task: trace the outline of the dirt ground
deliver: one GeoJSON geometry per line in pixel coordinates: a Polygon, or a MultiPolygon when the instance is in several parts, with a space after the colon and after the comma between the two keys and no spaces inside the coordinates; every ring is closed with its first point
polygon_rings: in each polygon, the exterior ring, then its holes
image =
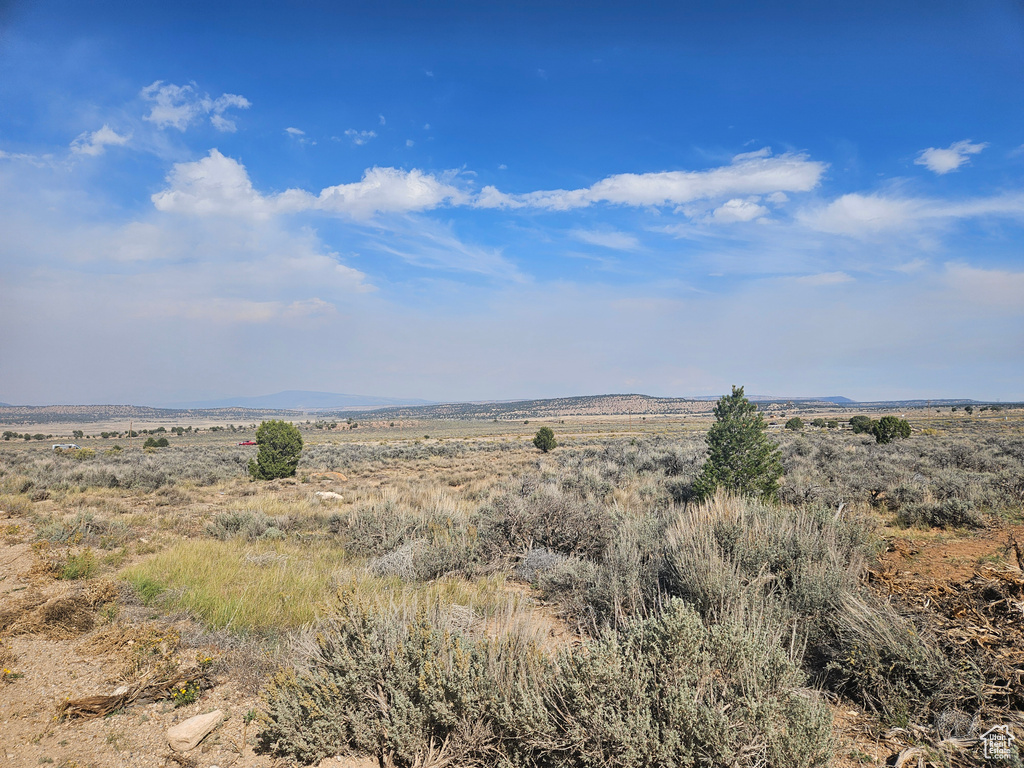
{"type": "MultiPolygon", "coordinates": [[[[9,624],[0,641],[0,661],[3,667],[0,688],[0,766],[14,768],[45,765],[68,768],[191,766],[195,768],[275,765],[274,759],[253,753],[258,723],[245,724],[246,714],[260,706],[250,682],[219,673],[215,664],[209,687],[196,702],[177,707],[170,699],[133,704],[100,718],[61,718],[58,713],[65,702],[87,696],[115,694],[119,687],[136,681],[161,664],[193,665],[197,656],[216,658],[223,650],[180,642],[182,637],[197,632],[189,620],[173,620],[149,614],[147,608],[127,606],[114,611],[120,595],[112,581],[83,586],[58,581],[42,572],[32,547],[26,541],[12,542],[10,536],[0,543],[0,624],[5,613],[20,612],[23,620],[9,624]],[[167,729],[191,717],[220,709],[224,720],[197,748],[185,754],[171,752],[166,737],[167,729]],[[78,611],[44,611],[46,607],[74,605],[78,611]]],[[[370,768],[374,761],[346,758],[323,761],[323,768],[370,768]]],[[[31,534],[31,522],[14,516],[3,521],[5,529],[16,525],[23,534],[31,534]]]]}

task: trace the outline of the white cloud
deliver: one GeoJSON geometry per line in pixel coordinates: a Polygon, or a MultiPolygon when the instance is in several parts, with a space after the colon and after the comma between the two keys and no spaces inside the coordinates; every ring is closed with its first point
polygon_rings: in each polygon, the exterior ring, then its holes
{"type": "Polygon", "coordinates": [[[432,209],[446,203],[459,204],[466,200],[465,193],[444,180],[416,169],[409,171],[388,167],[374,167],[365,171],[360,181],[326,188],[319,193],[315,207],[320,210],[348,214],[358,217],[367,217],[375,213],[392,212],[408,212],[432,209]]]}
{"type": "Polygon", "coordinates": [[[748,222],[764,216],[769,213],[767,208],[751,200],[736,199],[729,200],[712,212],[710,219],[716,223],[748,222]]]}
{"type": "Polygon", "coordinates": [[[924,166],[937,174],[945,174],[955,170],[968,162],[970,155],[978,154],[987,147],[987,143],[973,143],[968,140],[952,143],[948,148],[941,149],[931,147],[921,151],[916,159],[915,164],[924,166]]]}
{"type": "Polygon", "coordinates": [[[580,241],[585,243],[615,250],[634,251],[640,249],[640,243],[636,237],[624,232],[612,230],[591,230],[577,229],[570,232],[571,236],[580,241]]]}
{"type": "Polygon", "coordinates": [[[458,204],[465,202],[467,195],[445,179],[414,169],[410,171],[387,167],[374,167],[365,171],[361,181],[327,187],[315,196],[303,190],[290,189],[278,194],[264,195],[255,190],[243,165],[213,149],[207,157],[198,161],[176,164],[167,178],[169,187],[151,196],[157,210],[194,215],[227,215],[265,218],[275,214],[314,210],[366,219],[378,213],[405,213],[432,209],[447,203],[458,204]]]}
{"type": "Polygon", "coordinates": [[[159,211],[199,215],[231,215],[264,218],[285,208],[282,196],[264,197],[254,189],[244,166],[213,148],[207,157],[199,161],[176,164],[167,178],[170,187],[150,197],[159,211]]]}
{"type": "Polygon", "coordinates": [[[911,233],[926,225],[941,226],[963,219],[990,217],[1024,218],[1024,195],[1007,195],[950,202],[924,198],[912,198],[878,194],[866,195],[851,193],[840,197],[825,206],[801,211],[797,215],[797,220],[815,230],[829,233],[861,237],[900,231],[911,233]]]}
{"type": "Polygon", "coordinates": [[[638,174],[628,173],[610,176],[585,189],[539,191],[516,195],[503,193],[493,187],[485,187],[476,202],[477,207],[540,208],[563,210],[584,207],[601,202],[633,206],[656,206],[679,205],[696,201],[728,198],[740,195],[765,195],[777,192],[803,192],[815,189],[828,164],[809,160],[806,155],[789,153],[772,157],[769,149],[735,156],[731,164],[703,171],[673,171],[638,174]]]}
{"type": "Polygon", "coordinates": [[[285,132],[291,136],[303,136],[306,134],[303,130],[293,127],[286,127],[285,132]]]}
{"type": "Polygon", "coordinates": [[[409,148],[413,147],[415,144],[414,140],[408,139],[405,142],[405,146],[409,148]]]}
{"type": "Polygon", "coordinates": [[[236,132],[235,122],[223,114],[230,109],[247,109],[252,105],[245,97],[235,94],[223,94],[215,99],[206,94],[200,95],[193,84],[182,86],[157,81],[142,89],[141,96],[152,104],[150,113],[143,118],[161,128],[173,127],[183,132],[189,125],[205,116],[209,115],[211,124],[220,132],[236,132]]]}
{"type": "Polygon", "coordinates": [[[92,132],[84,132],[71,142],[72,153],[93,156],[97,156],[103,153],[107,146],[124,146],[131,138],[131,133],[120,135],[113,130],[105,123],[99,130],[92,132]]]}
{"type": "Polygon", "coordinates": [[[344,135],[350,138],[355,145],[360,146],[364,145],[377,136],[376,131],[357,131],[354,129],[347,129],[344,133],[344,135]]]}
{"type": "Polygon", "coordinates": [[[29,165],[38,168],[52,167],[55,161],[53,155],[47,154],[37,155],[26,153],[11,153],[0,149],[0,160],[4,160],[27,163],[29,165]]]}
{"type": "Polygon", "coordinates": [[[381,126],[385,126],[386,124],[386,119],[384,115],[383,114],[379,114],[378,118],[380,127],[381,126]]]}
{"type": "Polygon", "coordinates": [[[852,193],[840,197],[823,207],[799,212],[797,219],[813,229],[834,234],[855,235],[873,234],[902,227],[920,217],[922,209],[921,200],[852,193]]]}

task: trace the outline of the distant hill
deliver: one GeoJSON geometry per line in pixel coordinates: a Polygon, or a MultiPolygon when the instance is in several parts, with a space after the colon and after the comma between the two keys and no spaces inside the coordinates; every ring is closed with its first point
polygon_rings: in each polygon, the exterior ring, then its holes
{"type": "MultiPolygon", "coordinates": [[[[842,396],[812,397],[801,396],[799,397],[784,397],[769,395],[746,395],[747,399],[752,402],[795,403],[815,402],[822,403],[831,403],[840,405],[853,404],[858,402],[842,396]]],[[[708,396],[699,396],[692,399],[706,401],[717,401],[721,395],[710,395],[708,396]]]]}
{"type": "Polygon", "coordinates": [[[0,423],[7,425],[54,423],[83,423],[130,419],[146,420],[199,418],[207,420],[221,420],[228,423],[236,422],[245,423],[256,422],[266,418],[297,420],[304,415],[298,411],[286,411],[267,409],[224,408],[216,409],[166,409],[143,406],[119,405],[51,405],[47,406],[0,406],[0,423]]]}
{"type": "Polygon", "coordinates": [[[310,410],[373,408],[393,406],[428,405],[434,401],[410,398],[392,398],[363,395],[343,394],[312,391],[290,390],[274,394],[248,397],[237,396],[224,399],[171,404],[172,408],[199,409],[238,408],[305,411],[310,410]]]}
{"type": "MultiPolygon", "coordinates": [[[[692,414],[709,412],[713,407],[712,402],[683,398],[661,398],[638,394],[615,394],[515,401],[493,401],[469,403],[445,403],[422,406],[375,409],[369,413],[375,419],[412,419],[507,420],[580,416],[678,414],[692,414]]],[[[342,410],[330,414],[340,416],[351,415],[342,410]]]]}
{"type": "MultiPolygon", "coordinates": [[[[284,399],[244,398],[226,402],[302,402],[302,407],[287,408],[261,407],[171,408],[124,405],[94,405],[0,406],[0,425],[21,425],[51,423],[83,423],[132,419],[141,420],[178,420],[184,423],[191,419],[216,422],[246,424],[272,418],[297,421],[309,418],[309,411],[315,411],[318,419],[344,417],[379,420],[417,419],[428,420],[518,420],[593,416],[710,415],[718,397],[663,398],[637,394],[616,394],[513,401],[494,401],[463,403],[433,403],[424,405],[374,406],[358,396],[341,396],[328,393],[297,393],[301,395],[321,395],[328,399],[306,398],[288,399],[289,393],[278,393],[284,399]],[[333,402],[332,397],[352,397],[362,404],[345,408],[325,408],[316,403],[333,402]]],[[[838,396],[823,398],[781,398],[754,396],[761,410],[770,415],[791,411],[827,411],[832,409],[841,412],[980,405],[986,402],[967,399],[930,399],[857,402],[838,396]]],[[[1022,403],[1002,403],[1002,407],[1022,407],[1022,403]]],[[[390,398],[375,398],[386,402],[390,398]]]]}

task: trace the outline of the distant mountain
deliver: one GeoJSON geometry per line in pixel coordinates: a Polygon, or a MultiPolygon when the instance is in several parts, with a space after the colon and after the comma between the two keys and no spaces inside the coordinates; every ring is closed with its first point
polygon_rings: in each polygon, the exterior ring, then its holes
{"type": "Polygon", "coordinates": [[[430,405],[432,401],[409,398],[390,398],[364,395],[342,394],[312,391],[291,390],[268,395],[247,397],[232,397],[223,399],[171,404],[167,407],[182,409],[204,409],[237,408],[280,410],[297,410],[301,411],[335,409],[377,408],[403,406],[430,405]]]}

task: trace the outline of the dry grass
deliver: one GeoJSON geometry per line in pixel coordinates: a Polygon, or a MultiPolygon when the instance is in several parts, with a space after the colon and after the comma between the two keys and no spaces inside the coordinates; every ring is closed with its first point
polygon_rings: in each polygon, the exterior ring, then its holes
{"type": "Polygon", "coordinates": [[[415,610],[417,605],[461,605],[483,618],[514,610],[523,598],[504,588],[504,576],[490,576],[475,580],[444,578],[425,583],[408,583],[397,577],[374,577],[365,570],[365,560],[350,558],[344,550],[327,543],[312,545],[292,541],[268,542],[201,540],[185,540],[124,571],[123,575],[149,603],[170,610],[185,610],[211,627],[239,632],[271,633],[298,629],[337,611],[338,603],[391,603],[415,610]]]}

